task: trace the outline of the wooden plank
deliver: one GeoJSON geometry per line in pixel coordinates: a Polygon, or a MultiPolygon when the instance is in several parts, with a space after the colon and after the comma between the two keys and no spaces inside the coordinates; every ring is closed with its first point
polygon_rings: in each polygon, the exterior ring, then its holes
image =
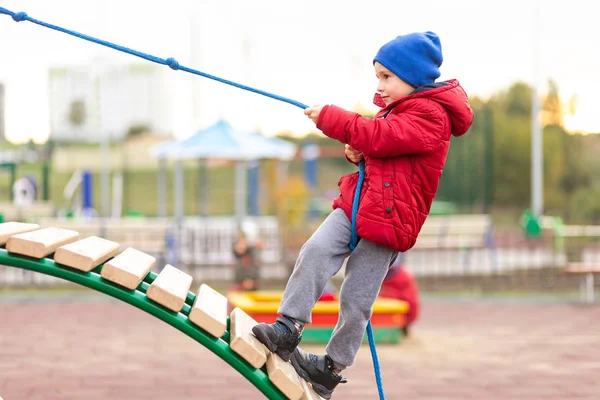
{"type": "Polygon", "coordinates": [[[258,323],[240,308],[236,307],[232,311],[230,315],[230,349],[239,355],[255,368],[260,368],[266,363],[268,350],[251,332],[252,328],[258,323]]]}
{"type": "Polygon", "coordinates": [[[91,236],[84,239],[60,247],[56,250],[54,258],[55,262],[81,271],[88,272],[116,255],[119,250],[119,244],[115,242],[95,236],[91,236]]]}
{"type": "Polygon", "coordinates": [[[55,252],[57,248],[76,241],[79,239],[79,233],[75,231],[53,227],[49,227],[29,232],[23,233],[10,237],[5,248],[10,252],[35,258],[43,258],[55,252]]]}
{"type": "Polygon", "coordinates": [[[226,332],[227,324],[227,308],[228,302],[227,298],[207,285],[203,283],[200,287],[193,306],[189,316],[189,320],[206,331],[213,336],[219,338],[226,332]]]}
{"type": "Polygon", "coordinates": [[[192,276],[180,270],[169,264],[167,264],[155,280],[150,286],[146,294],[148,298],[175,312],[179,312],[182,308],[184,304],[193,280],[192,276]]]}
{"type": "Polygon", "coordinates": [[[102,278],[117,284],[131,290],[135,290],[146,276],[154,267],[156,263],[156,258],[150,255],[130,247],[114,258],[103,265],[101,272],[102,278]]]}
{"type": "Polygon", "coordinates": [[[279,356],[273,353],[270,353],[267,360],[267,372],[270,380],[289,400],[300,400],[304,393],[299,377],[291,363],[283,361],[279,356]]]}
{"type": "Polygon", "coordinates": [[[17,234],[33,231],[38,229],[41,227],[37,224],[26,223],[16,222],[7,222],[3,223],[0,223],[0,245],[5,245],[10,237],[17,234]]]}

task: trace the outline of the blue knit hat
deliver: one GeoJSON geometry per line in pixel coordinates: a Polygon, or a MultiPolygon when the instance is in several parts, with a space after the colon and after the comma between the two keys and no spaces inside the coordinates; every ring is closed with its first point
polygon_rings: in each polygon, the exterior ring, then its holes
{"type": "Polygon", "coordinates": [[[440,75],[439,68],[443,61],[440,39],[435,33],[429,31],[424,33],[415,33],[399,36],[382,46],[375,57],[373,63],[378,62],[408,84],[416,88],[423,85],[433,83],[440,75]]]}

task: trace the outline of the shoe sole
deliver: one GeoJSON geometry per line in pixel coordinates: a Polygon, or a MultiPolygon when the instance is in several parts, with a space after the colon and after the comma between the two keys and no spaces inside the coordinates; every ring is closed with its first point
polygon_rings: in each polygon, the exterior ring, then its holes
{"type": "Polygon", "coordinates": [[[276,344],[271,341],[267,335],[263,333],[260,329],[254,330],[253,328],[252,332],[259,342],[266,346],[269,351],[278,355],[283,361],[288,362],[290,361],[292,352],[288,350],[284,349],[280,349],[276,344]]]}
{"type": "Polygon", "coordinates": [[[333,391],[320,384],[313,382],[308,374],[296,361],[294,357],[292,357],[291,362],[294,368],[299,375],[308,382],[310,383],[314,391],[320,396],[327,400],[331,399],[333,391]]]}

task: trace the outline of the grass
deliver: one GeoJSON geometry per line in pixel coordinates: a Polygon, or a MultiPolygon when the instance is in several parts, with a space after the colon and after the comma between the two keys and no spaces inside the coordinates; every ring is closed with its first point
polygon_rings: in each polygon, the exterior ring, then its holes
{"type": "MultiPolygon", "coordinates": [[[[294,160],[290,163],[288,173],[288,186],[278,188],[277,163],[273,161],[261,161],[261,172],[260,203],[261,213],[270,215],[302,209],[305,213],[311,195],[320,199],[329,192],[336,194],[338,190],[337,184],[339,177],[357,170],[355,166],[339,158],[321,158],[318,162],[317,188],[314,193],[310,193],[304,182],[304,160],[294,160]]],[[[110,158],[114,168],[112,172],[122,172],[124,177],[123,198],[123,212],[132,211],[148,216],[155,216],[158,210],[157,165],[149,155],[146,161],[139,163],[141,159],[129,165],[127,160],[138,154],[136,148],[129,147],[124,151],[120,148],[126,144],[112,143],[110,158]],[[137,169],[133,169],[132,165],[138,165],[137,169]]],[[[82,144],[60,145],[60,152],[55,152],[57,165],[72,165],[73,170],[65,172],[57,170],[50,171],[49,197],[51,202],[60,209],[65,210],[71,207],[70,202],[64,198],[63,191],[76,168],[101,168],[100,153],[89,150],[98,148],[98,144],[82,144]]],[[[210,169],[208,175],[209,215],[234,215],[234,166],[230,165],[210,169]]],[[[184,213],[190,216],[200,214],[199,193],[207,188],[200,187],[198,166],[196,162],[191,161],[186,164],[184,176],[184,213]]],[[[500,226],[515,226],[518,222],[518,217],[523,210],[494,210],[493,215],[495,223],[500,226]]],[[[17,166],[17,178],[28,175],[35,175],[41,191],[42,167],[41,163],[28,163],[17,166]]],[[[0,202],[8,202],[11,196],[10,175],[7,170],[0,170],[0,202]]],[[[101,173],[96,170],[93,174],[93,205],[100,211],[102,202],[101,173]]],[[[173,175],[171,169],[167,174],[167,214],[173,216],[173,175]]],[[[438,200],[443,200],[443,194],[453,194],[443,188],[453,183],[442,177],[438,200]]],[[[481,212],[480,205],[467,205],[457,208],[458,212],[481,212]]],[[[138,150],[146,153],[147,148],[138,150]]]]}

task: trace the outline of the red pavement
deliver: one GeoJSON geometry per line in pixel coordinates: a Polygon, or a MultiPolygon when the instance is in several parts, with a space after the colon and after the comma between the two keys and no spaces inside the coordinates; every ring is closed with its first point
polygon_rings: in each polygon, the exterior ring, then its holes
{"type": "MultiPolygon", "coordinates": [[[[117,400],[262,399],[262,394],[226,364],[194,341],[168,325],[126,304],[111,302],[20,304],[0,302],[0,396],[6,400],[91,400],[104,399],[117,400]]],[[[567,399],[600,399],[600,306],[588,307],[570,304],[523,304],[432,301],[424,303],[422,318],[409,339],[399,346],[378,346],[387,399],[411,400],[500,399],[562,400],[567,399]]],[[[341,386],[332,399],[378,399],[368,346],[363,346],[354,367],[347,371],[348,384],[341,386]]]]}

